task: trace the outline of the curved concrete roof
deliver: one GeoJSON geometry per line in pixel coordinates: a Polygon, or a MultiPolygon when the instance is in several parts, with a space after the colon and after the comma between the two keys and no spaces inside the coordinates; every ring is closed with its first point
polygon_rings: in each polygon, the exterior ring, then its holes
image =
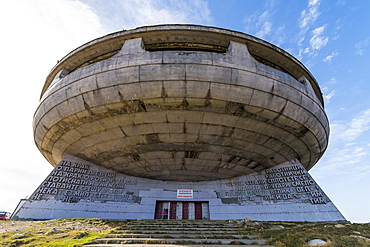
{"type": "Polygon", "coordinates": [[[144,49],[149,50],[169,50],[173,49],[182,50],[204,50],[222,52],[226,51],[230,41],[234,41],[247,44],[249,52],[257,59],[259,59],[280,70],[289,74],[298,80],[303,76],[309,81],[317,97],[324,106],[324,103],[321,91],[317,82],[310,72],[301,62],[285,51],[274,45],[263,40],[247,34],[235,31],[220,28],[196,25],[180,24],[167,25],[145,26],[130,30],[119,31],[93,40],[77,48],[61,59],[53,68],[47,77],[41,93],[41,98],[48,88],[57,74],[63,69],[69,72],[81,67],[101,60],[114,55],[120,50],[125,40],[143,37],[144,49]]]}

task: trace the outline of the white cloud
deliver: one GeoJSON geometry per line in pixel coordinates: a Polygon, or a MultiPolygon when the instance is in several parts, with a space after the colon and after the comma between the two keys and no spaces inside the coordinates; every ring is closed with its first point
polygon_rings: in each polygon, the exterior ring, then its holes
{"type": "Polygon", "coordinates": [[[329,173],[332,175],[346,174],[346,176],[350,176],[357,177],[370,172],[370,166],[364,165],[364,161],[370,156],[370,145],[368,145],[367,141],[361,141],[361,137],[367,134],[364,133],[370,129],[370,108],[348,122],[335,122],[330,125],[331,132],[329,142],[329,146],[328,150],[320,162],[322,164],[316,168],[317,171],[320,176],[324,176],[329,173]]]}
{"type": "Polygon", "coordinates": [[[355,55],[359,55],[361,56],[365,54],[365,50],[364,48],[369,45],[370,38],[368,38],[363,41],[359,42],[355,44],[356,52],[355,50],[355,55]]]}
{"type": "Polygon", "coordinates": [[[98,18],[87,5],[77,1],[67,0],[56,0],[52,1],[44,0],[19,0],[15,1],[1,1],[0,7],[3,11],[0,17],[0,21],[7,24],[2,26],[2,32],[7,36],[0,41],[3,48],[2,53],[2,80],[7,83],[2,84],[2,89],[5,93],[0,99],[3,115],[8,117],[6,121],[1,121],[0,125],[2,140],[7,143],[2,148],[2,161],[0,165],[5,175],[0,180],[0,188],[7,188],[0,192],[6,200],[0,200],[0,209],[5,210],[13,210],[21,198],[32,193],[46,176],[52,168],[36,148],[32,136],[32,118],[37,106],[40,93],[46,76],[56,62],[69,52],[84,43],[105,33],[98,18]]]}
{"type": "Polygon", "coordinates": [[[329,83],[332,84],[336,84],[337,83],[337,79],[335,77],[331,77],[329,83]]]}
{"type": "Polygon", "coordinates": [[[356,140],[359,137],[366,131],[370,129],[370,109],[369,109],[365,111],[361,114],[361,115],[355,118],[353,118],[350,122],[346,123],[338,123],[338,122],[331,124],[331,130],[332,134],[331,135],[335,141],[339,141],[352,142],[356,140]]]}
{"type": "Polygon", "coordinates": [[[330,103],[331,98],[335,95],[335,91],[333,89],[329,94],[325,94],[324,97],[324,98],[326,102],[326,103],[330,103]]]}
{"type": "Polygon", "coordinates": [[[261,30],[260,30],[256,33],[256,37],[257,36],[261,38],[265,38],[269,33],[270,35],[270,33],[272,29],[272,23],[268,21],[267,21],[262,24],[261,30]]]}
{"type": "Polygon", "coordinates": [[[3,11],[0,17],[1,23],[7,23],[2,26],[2,31],[7,37],[0,40],[1,46],[7,48],[2,50],[2,78],[3,82],[2,89],[5,93],[0,99],[3,116],[8,116],[7,120],[0,122],[2,140],[7,144],[2,147],[3,156],[0,166],[4,173],[0,181],[0,188],[7,188],[1,191],[3,196],[7,200],[0,200],[0,209],[10,211],[15,208],[20,199],[32,193],[52,169],[51,165],[45,160],[37,149],[32,138],[32,116],[38,104],[39,97],[45,78],[56,62],[71,51],[84,43],[118,29],[126,28],[133,28],[137,26],[162,23],[198,23],[206,24],[211,22],[211,15],[204,0],[179,1],[173,0],[160,1],[156,0],[151,1],[137,0],[116,1],[110,0],[101,1],[53,0],[18,0],[16,1],[0,1],[0,7],[3,11]]]}
{"type": "Polygon", "coordinates": [[[208,8],[208,2],[204,0],[191,0],[187,1],[181,0],[131,0],[119,1],[107,0],[99,2],[94,2],[87,0],[81,0],[90,5],[98,15],[102,17],[102,22],[113,31],[125,29],[132,29],[141,26],[164,24],[192,23],[195,24],[210,25],[212,22],[211,12],[208,8]]]}
{"type": "Polygon", "coordinates": [[[320,162],[320,166],[315,168],[319,176],[327,176],[328,173],[332,175],[343,175],[357,177],[369,172],[370,172],[370,166],[364,165],[364,161],[370,156],[370,145],[366,145],[368,141],[361,141],[361,137],[367,134],[364,133],[370,129],[370,109],[368,109],[360,114],[360,115],[352,119],[348,122],[335,122],[330,125],[331,132],[329,142],[329,148],[320,162]]]}
{"type": "Polygon", "coordinates": [[[330,55],[326,56],[323,60],[324,62],[331,63],[331,62],[333,58],[339,55],[339,52],[337,50],[333,51],[330,55]]]}
{"type": "Polygon", "coordinates": [[[316,21],[320,14],[320,13],[318,10],[319,4],[320,6],[320,1],[318,0],[310,0],[308,3],[308,9],[303,10],[301,13],[301,18],[299,22],[299,27],[302,29],[306,29],[310,26],[316,21]]]}
{"type": "Polygon", "coordinates": [[[322,36],[323,33],[325,29],[325,26],[322,26],[317,28],[312,31],[313,35],[310,41],[311,48],[315,50],[319,50],[320,49],[326,45],[329,39],[326,37],[322,36]]]}
{"type": "Polygon", "coordinates": [[[274,26],[274,22],[273,18],[275,10],[273,1],[266,3],[263,11],[258,11],[253,14],[248,16],[249,17],[244,18],[245,28],[245,32],[247,33],[268,41],[278,46],[285,42],[285,26],[274,26]]]}

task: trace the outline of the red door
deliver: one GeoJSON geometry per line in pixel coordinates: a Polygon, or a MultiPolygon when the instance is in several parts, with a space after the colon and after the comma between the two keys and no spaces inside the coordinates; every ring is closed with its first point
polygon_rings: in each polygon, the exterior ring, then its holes
{"type": "Polygon", "coordinates": [[[202,203],[198,202],[196,202],[194,203],[195,207],[195,217],[196,221],[198,219],[202,219],[202,203]]]}
{"type": "Polygon", "coordinates": [[[176,219],[176,213],[177,203],[175,202],[170,202],[170,219],[176,219]]]}
{"type": "Polygon", "coordinates": [[[156,203],[155,214],[155,219],[162,219],[163,203],[164,202],[158,202],[156,203]]]}
{"type": "Polygon", "coordinates": [[[182,219],[189,219],[189,203],[187,202],[182,202],[182,219]]]}

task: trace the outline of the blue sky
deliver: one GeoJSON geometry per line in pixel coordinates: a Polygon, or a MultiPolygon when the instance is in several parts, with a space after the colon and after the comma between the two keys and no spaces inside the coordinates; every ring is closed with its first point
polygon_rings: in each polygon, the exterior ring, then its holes
{"type": "Polygon", "coordinates": [[[13,211],[20,199],[30,195],[43,180],[52,169],[33,144],[32,119],[45,78],[56,62],[73,49],[93,39],[118,30],[135,28],[139,26],[169,23],[187,23],[214,26],[239,31],[261,38],[282,48],[297,58],[308,68],[318,81],[325,98],[325,108],[331,125],[331,135],[328,148],[323,157],[310,172],[347,219],[354,222],[370,222],[370,161],[370,16],[370,0],[211,0],[59,0],[15,0],[0,2],[2,30],[0,69],[2,81],[2,97],[0,97],[2,119],[0,126],[2,145],[1,151],[0,210],[13,211]]]}

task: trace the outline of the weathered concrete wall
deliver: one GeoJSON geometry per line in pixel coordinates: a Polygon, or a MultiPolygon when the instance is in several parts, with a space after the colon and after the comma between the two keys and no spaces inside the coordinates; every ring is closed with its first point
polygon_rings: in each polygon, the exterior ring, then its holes
{"type": "MultiPolygon", "coordinates": [[[[128,175],[162,180],[197,181],[224,179],[263,170],[293,159],[299,159],[306,169],[310,169],[322,155],[327,146],[329,126],[322,104],[312,85],[304,76],[297,78],[257,61],[250,53],[246,44],[235,34],[230,32],[229,36],[222,35],[228,45],[226,53],[207,51],[147,51],[141,37],[126,40],[121,50],[114,56],[72,71],[61,70],[44,94],[34,117],[34,138],[39,149],[51,164],[55,165],[66,155],[73,155],[92,162],[97,165],[128,175]]],[[[279,52],[273,51],[271,57],[277,56],[279,52]]]]}
{"type": "Polygon", "coordinates": [[[177,182],[152,180],[122,175],[100,167],[80,159],[70,156],[63,159],[16,214],[15,218],[32,219],[78,218],[133,219],[154,219],[156,201],[200,201],[209,203],[210,220],[227,219],[239,219],[247,217],[253,220],[264,221],[341,221],[345,219],[321,189],[298,161],[288,162],[267,170],[232,179],[215,181],[193,182],[177,182]],[[186,189],[193,190],[193,199],[176,198],[178,189],[186,189]]]}

